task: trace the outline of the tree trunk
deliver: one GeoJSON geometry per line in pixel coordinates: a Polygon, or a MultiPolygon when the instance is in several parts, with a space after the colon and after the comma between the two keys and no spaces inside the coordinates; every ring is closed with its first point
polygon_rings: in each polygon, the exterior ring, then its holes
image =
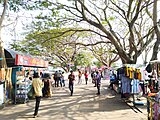
{"type": "Polygon", "coordinates": [[[157,19],[157,0],[154,0],[153,14],[153,20],[154,28],[157,38],[157,39],[154,45],[153,50],[152,56],[151,60],[157,60],[158,59],[157,56],[159,51],[160,39],[160,32],[159,28],[160,26],[158,26],[157,19]]]}
{"type": "Polygon", "coordinates": [[[3,42],[1,38],[1,27],[0,30],[0,58],[2,58],[0,61],[0,68],[6,68],[7,67],[6,62],[4,51],[3,44],[3,42]]]}
{"type": "Polygon", "coordinates": [[[0,20],[0,58],[2,58],[2,60],[0,60],[0,68],[6,68],[7,67],[6,62],[5,56],[4,52],[3,43],[1,36],[2,33],[1,33],[3,21],[4,21],[5,13],[7,9],[7,4],[8,0],[4,0],[3,9],[2,14],[0,20]]]}
{"type": "Polygon", "coordinates": [[[157,60],[158,59],[157,56],[159,51],[160,39],[160,35],[157,34],[160,34],[160,33],[156,33],[157,37],[157,39],[155,43],[153,48],[153,52],[151,60],[157,60]]]}

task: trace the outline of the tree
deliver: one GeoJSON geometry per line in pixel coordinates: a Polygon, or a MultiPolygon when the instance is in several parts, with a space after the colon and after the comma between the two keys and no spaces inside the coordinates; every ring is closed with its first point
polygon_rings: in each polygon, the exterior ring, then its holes
{"type": "Polygon", "coordinates": [[[99,61],[95,61],[93,64],[99,68],[102,68],[100,67],[104,64],[103,63],[99,61]]]}
{"type": "Polygon", "coordinates": [[[6,68],[6,62],[4,53],[3,42],[1,36],[1,32],[3,27],[3,23],[5,16],[5,15],[7,8],[7,4],[8,0],[4,0],[4,2],[0,1],[3,5],[3,9],[0,19],[0,58],[2,58],[2,60],[0,60],[0,68],[6,68]]]}
{"type": "Polygon", "coordinates": [[[89,50],[88,52],[85,48],[84,50],[82,50],[77,54],[76,55],[74,64],[76,69],[77,67],[78,66],[83,67],[87,67],[92,65],[92,61],[94,57],[93,56],[89,50]]]}
{"type": "MultiPolygon", "coordinates": [[[[60,22],[70,22],[79,24],[85,22],[94,27],[90,28],[86,30],[96,33],[102,37],[106,38],[106,40],[111,42],[110,43],[115,47],[115,52],[118,54],[121,59],[123,63],[136,63],[138,58],[149,44],[152,40],[145,41],[145,38],[149,36],[153,31],[153,25],[148,22],[149,23],[145,24],[147,19],[147,21],[151,20],[150,18],[146,16],[146,14],[145,9],[153,4],[153,1],[149,0],[129,0],[128,3],[123,1],[117,0],[107,0],[109,1],[103,0],[96,0],[92,1],[88,0],[69,0],[67,5],[59,2],[48,2],[50,3],[55,7],[53,8],[57,7],[57,10],[61,10],[64,11],[65,9],[66,14],[59,19],[57,19],[62,21],[60,22]]],[[[83,27],[85,31],[87,26],[83,27]]]]}
{"type": "Polygon", "coordinates": [[[160,49],[159,47],[160,45],[160,28],[157,27],[160,27],[160,18],[158,22],[157,20],[157,6],[158,2],[157,4],[158,0],[154,0],[153,9],[153,23],[156,36],[157,39],[155,43],[153,48],[153,52],[151,60],[157,60],[158,59],[157,56],[160,49]]]}
{"type": "Polygon", "coordinates": [[[102,64],[103,62],[103,65],[107,66],[111,66],[112,63],[116,62],[119,58],[120,57],[116,54],[114,54],[114,50],[115,51],[113,46],[111,44],[107,44],[101,43],[102,44],[95,45],[90,48],[90,49],[97,60],[99,60],[102,64]]]}
{"type": "MultiPolygon", "coordinates": [[[[41,1],[37,0],[29,8],[31,9],[36,8],[45,11],[45,15],[43,12],[37,17],[38,20],[33,24],[37,25],[33,27],[38,31],[54,28],[58,26],[59,27],[63,28],[69,25],[72,26],[70,30],[63,31],[62,35],[67,32],[80,32],[85,31],[94,33],[102,37],[106,40],[101,42],[108,44],[109,42],[115,49],[114,53],[118,55],[122,61],[122,63],[130,63],[128,64],[136,63],[138,58],[149,44],[152,42],[152,39],[145,39],[148,38],[152,38],[152,34],[154,31],[154,25],[152,24],[152,20],[148,15],[146,11],[147,7],[148,8],[152,9],[152,6],[155,1],[149,0],[131,0],[127,1],[115,0],[93,0],[95,1],[87,0],[68,0],[68,2],[48,1],[41,1]],[[81,26],[81,29],[71,29],[75,26],[81,26]]],[[[48,41],[51,38],[47,38],[48,41]]]]}
{"type": "Polygon", "coordinates": [[[5,68],[7,67],[6,62],[5,56],[4,53],[3,43],[4,43],[1,37],[1,33],[3,28],[7,26],[12,24],[12,23],[5,25],[4,22],[7,10],[13,11],[15,12],[20,10],[20,8],[24,8],[27,4],[27,1],[25,0],[15,0],[17,1],[11,0],[0,0],[0,5],[3,5],[1,6],[2,12],[0,18],[0,58],[2,58],[2,60],[0,60],[0,68],[5,68]]]}
{"type": "Polygon", "coordinates": [[[43,57],[47,59],[52,62],[53,60],[57,63],[60,63],[56,65],[59,66],[60,66],[65,69],[67,67],[69,68],[67,69],[68,71],[71,63],[75,63],[76,59],[78,63],[78,61],[76,57],[77,54],[79,54],[79,50],[84,47],[82,47],[78,44],[76,44],[76,41],[84,36],[83,33],[81,33],[77,34],[73,32],[69,32],[65,33],[62,35],[63,31],[66,31],[67,28],[62,28],[64,29],[56,28],[58,29],[54,29],[45,31],[37,32],[30,34],[27,35],[25,40],[23,40],[17,44],[11,44],[13,50],[14,49],[18,51],[25,52],[26,52],[32,55],[37,56],[43,57]],[[58,38],[56,37],[59,36],[58,38]]]}

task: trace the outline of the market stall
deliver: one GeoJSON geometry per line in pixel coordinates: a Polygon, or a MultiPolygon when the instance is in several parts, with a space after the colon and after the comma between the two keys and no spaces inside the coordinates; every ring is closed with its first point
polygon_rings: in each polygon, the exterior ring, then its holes
{"type": "Polygon", "coordinates": [[[152,61],[150,61],[149,65],[147,67],[147,71],[151,73],[149,76],[150,79],[148,81],[148,85],[149,91],[148,89],[147,103],[148,119],[149,120],[160,120],[160,61],[156,60],[152,61]]]}
{"type": "MultiPolygon", "coordinates": [[[[144,95],[146,94],[146,91],[144,83],[145,83],[145,65],[131,64],[126,64],[116,70],[114,70],[114,73],[116,73],[116,78],[113,84],[113,88],[117,93],[121,93],[121,98],[123,98],[126,102],[128,101],[133,103],[133,107],[134,106],[138,104],[139,105],[144,105],[144,102],[143,102],[139,99],[144,95]]],[[[112,71],[113,73],[113,70],[112,71]]]]}
{"type": "Polygon", "coordinates": [[[30,90],[31,86],[31,82],[28,78],[27,74],[31,75],[32,73],[32,71],[40,71],[40,69],[49,67],[48,66],[48,61],[44,61],[43,59],[32,57],[34,56],[26,55],[22,54],[9,49],[5,49],[5,53],[6,57],[7,65],[9,68],[12,68],[12,74],[11,78],[12,84],[12,99],[14,104],[21,102],[19,103],[24,103],[28,100],[28,96],[27,95],[30,90]]]}

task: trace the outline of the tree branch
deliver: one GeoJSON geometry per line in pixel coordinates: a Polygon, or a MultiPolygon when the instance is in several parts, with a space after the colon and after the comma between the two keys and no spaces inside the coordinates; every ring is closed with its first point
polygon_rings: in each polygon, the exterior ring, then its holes
{"type": "Polygon", "coordinates": [[[7,6],[8,0],[4,0],[3,9],[2,14],[0,20],[0,25],[1,27],[5,16],[5,15],[7,8],[7,6]]]}

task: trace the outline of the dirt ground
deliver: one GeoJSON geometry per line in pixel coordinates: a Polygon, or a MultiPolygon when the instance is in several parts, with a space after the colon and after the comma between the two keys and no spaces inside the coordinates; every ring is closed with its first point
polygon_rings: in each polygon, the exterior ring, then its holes
{"type": "Polygon", "coordinates": [[[137,109],[132,109],[121,99],[120,95],[109,89],[108,86],[109,82],[106,80],[102,80],[101,93],[100,97],[96,95],[97,90],[91,82],[91,80],[90,79],[88,85],[85,85],[85,84],[84,80],[81,85],[77,84],[77,80],[75,83],[73,96],[70,96],[70,93],[68,87],[68,81],[66,81],[66,87],[53,88],[53,96],[50,98],[42,98],[40,105],[39,113],[39,117],[35,118],[32,118],[35,102],[34,100],[30,100],[28,103],[24,104],[8,105],[10,106],[5,107],[1,110],[0,111],[0,120],[30,120],[34,119],[41,120],[147,120],[147,110],[146,105],[142,106],[137,106],[140,111],[136,110],[137,109]]]}

